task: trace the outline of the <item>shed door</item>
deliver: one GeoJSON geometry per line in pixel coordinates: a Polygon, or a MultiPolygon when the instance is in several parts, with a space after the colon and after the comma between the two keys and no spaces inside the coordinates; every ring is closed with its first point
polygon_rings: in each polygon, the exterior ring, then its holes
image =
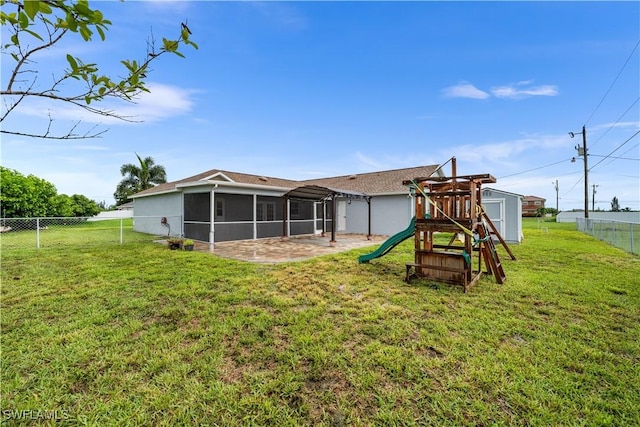
{"type": "Polygon", "coordinates": [[[484,199],[483,204],[485,211],[490,219],[493,223],[501,236],[505,237],[505,199],[494,199],[490,200],[484,199]]]}

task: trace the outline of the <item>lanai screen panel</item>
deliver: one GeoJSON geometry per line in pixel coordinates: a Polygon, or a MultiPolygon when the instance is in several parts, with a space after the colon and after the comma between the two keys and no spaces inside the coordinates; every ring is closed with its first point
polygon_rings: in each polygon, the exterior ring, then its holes
{"type": "Polygon", "coordinates": [[[322,203],[316,203],[315,207],[316,211],[316,229],[321,230],[322,230],[323,224],[323,212],[324,204],[322,203]]]}
{"type": "Polygon", "coordinates": [[[253,222],[253,195],[226,194],[216,193],[215,197],[216,199],[216,203],[223,200],[223,218],[221,221],[216,215],[216,223],[221,222],[253,222]]]}
{"type": "Polygon", "coordinates": [[[258,196],[256,202],[257,238],[278,237],[282,235],[283,202],[281,197],[258,196]]]}
{"type": "Polygon", "coordinates": [[[211,216],[211,192],[204,193],[188,193],[184,194],[184,236],[191,239],[203,241],[209,241],[209,234],[211,226],[210,220],[211,216]]]}
{"type": "Polygon", "coordinates": [[[253,239],[253,196],[249,195],[218,193],[216,191],[215,196],[216,209],[214,233],[214,239],[216,242],[238,240],[253,239]]]}
{"type": "Polygon", "coordinates": [[[297,235],[312,234],[315,232],[314,215],[314,210],[315,202],[308,200],[300,200],[290,199],[290,231],[291,235],[297,235]]]}

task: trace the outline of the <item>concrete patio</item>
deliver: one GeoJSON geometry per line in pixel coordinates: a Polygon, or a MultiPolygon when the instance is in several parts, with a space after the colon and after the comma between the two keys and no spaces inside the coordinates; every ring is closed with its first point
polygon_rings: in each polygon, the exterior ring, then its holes
{"type": "Polygon", "coordinates": [[[307,236],[291,237],[286,239],[272,238],[253,240],[233,241],[216,243],[212,249],[208,243],[196,242],[194,250],[212,253],[221,257],[259,263],[277,263],[303,260],[322,255],[338,253],[358,248],[371,246],[373,250],[388,238],[385,236],[373,236],[368,240],[366,235],[352,234],[337,234],[335,244],[330,244],[330,235],[323,236],[307,236]]]}

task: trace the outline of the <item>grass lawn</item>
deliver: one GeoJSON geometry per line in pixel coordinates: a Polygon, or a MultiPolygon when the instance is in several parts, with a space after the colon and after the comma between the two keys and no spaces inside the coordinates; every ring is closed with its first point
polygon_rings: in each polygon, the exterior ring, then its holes
{"type": "MultiPolygon", "coordinates": [[[[99,245],[119,243],[148,242],[150,236],[133,231],[133,219],[129,218],[94,221],[82,221],[65,225],[57,224],[58,219],[42,219],[40,223],[41,227],[46,227],[36,232],[35,219],[30,219],[33,229],[25,229],[24,224],[22,229],[13,225],[14,231],[0,234],[0,244],[3,251],[28,248],[37,248],[39,243],[41,248],[59,247],[72,245],[79,246],[99,245]]],[[[10,219],[4,222],[12,225],[10,219]]]]}
{"type": "Polygon", "coordinates": [[[543,223],[549,233],[534,221],[525,221],[525,241],[511,247],[519,260],[511,261],[499,247],[508,281],[499,286],[487,275],[466,295],[457,287],[418,280],[404,284],[404,263],[412,261],[412,244],[409,240],[384,257],[359,266],[356,258],[371,248],[299,262],[273,265],[248,264],[197,252],[172,251],[148,241],[83,248],[16,249],[2,251],[1,416],[10,423],[34,424],[56,411],[58,425],[342,425],[640,425],[640,259],[576,231],[574,224],[543,223]]]}

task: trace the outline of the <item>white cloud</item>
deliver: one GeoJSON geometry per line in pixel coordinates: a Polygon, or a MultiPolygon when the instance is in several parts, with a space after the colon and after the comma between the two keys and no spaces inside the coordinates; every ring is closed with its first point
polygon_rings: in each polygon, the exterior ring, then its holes
{"type": "Polygon", "coordinates": [[[481,144],[454,146],[449,147],[440,154],[442,158],[454,156],[462,162],[466,162],[470,165],[483,165],[483,168],[487,168],[499,170],[501,175],[507,174],[506,170],[522,170],[527,169],[528,153],[532,153],[551,152],[551,150],[559,150],[566,149],[567,145],[567,138],[565,135],[553,136],[537,136],[533,135],[509,141],[481,144]]]}
{"type": "Polygon", "coordinates": [[[528,81],[512,85],[499,86],[491,88],[491,93],[496,97],[501,98],[520,99],[535,96],[555,96],[558,94],[558,90],[556,86],[552,85],[528,86],[529,82],[528,81]]]}
{"type": "Polygon", "coordinates": [[[493,86],[489,93],[476,87],[473,84],[465,82],[443,89],[443,95],[448,98],[459,98],[482,99],[486,99],[491,97],[513,99],[522,99],[534,96],[555,96],[559,94],[557,86],[553,85],[547,85],[531,86],[534,80],[527,80],[500,86],[493,86]]]}
{"type": "MultiPolygon", "coordinates": [[[[188,113],[192,110],[194,103],[191,98],[195,91],[172,86],[155,83],[148,83],[147,86],[150,91],[141,93],[133,103],[106,101],[95,105],[95,107],[109,111],[119,116],[123,116],[134,122],[156,122],[188,113]]],[[[37,101],[27,102],[23,101],[19,110],[21,114],[48,119],[49,114],[55,121],[61,120],[80,121],[84,123],[95,123],[103,125],[114,125],[131,123],[117,118],[90,113],[82,108],[60,102],[53,102],[37,101]]]]}
{"type": "Polygon", "coordinates": [[[468,83],[460,83],[460,84],[443,89],[443,95],[448,98],[461,98],[482,99],[486,99],[490,97],[488,93],[481,90],[477,88],[473,85],[468,83]]]}
{"type": "Polygon", "coordinates": [[[143,92],[138,98],[135,104],[128,104],[123,108],[115,110],[121,115],[138,117],[144,121],[158,121],[190,112],[193,106],[193,102],[190,98],[193,93],[193,91],[171,86],[154,83],[146,85],[151,93],[143,92]]]}
{"type": "Polygon", "coordinates": [[[613,128],[625,128],[640,129],[640,121],[632,121],[628,122],[624,122],[606,123],[600,125],[594,126],[590,129],[588,129],[592,131],[613,128]]]}

